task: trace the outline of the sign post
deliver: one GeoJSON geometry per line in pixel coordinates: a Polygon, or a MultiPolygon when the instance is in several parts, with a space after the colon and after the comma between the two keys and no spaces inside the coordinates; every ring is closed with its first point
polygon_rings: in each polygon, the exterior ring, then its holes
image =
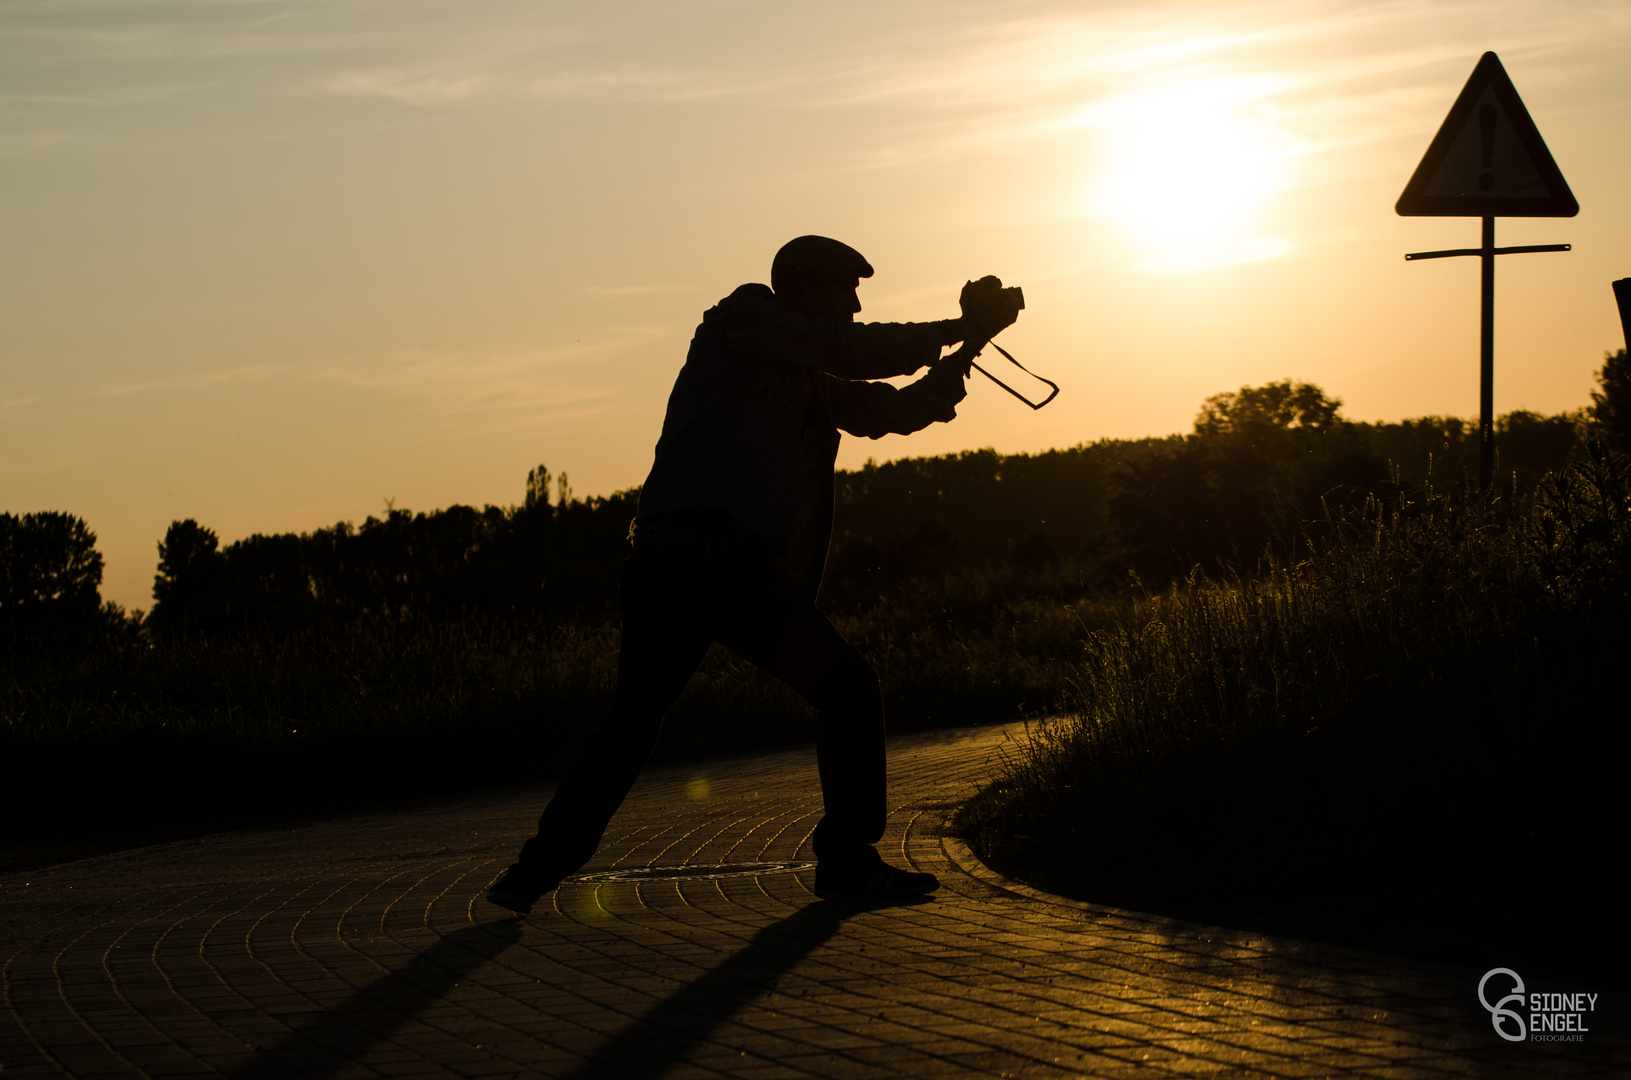
{"type": "Polygon", "coordinates": [[[1498,248],[1494,245],[1496,216],[1573,217],[1579,206],[1495,53],[1484,53],[1397,202],[1395,211],[1402,216],[1470,216],[1482,218],[1481,247],[1406,254],[1406,261],[1477,255],[1481,261],[1480,428],[1480,491],[1487,497],[1493,479],[1494,449],[1493,375],[1494,371],[1494,271],[1496,255],[1571,250],[1568,244],[1533,245],[1498,248]]]}

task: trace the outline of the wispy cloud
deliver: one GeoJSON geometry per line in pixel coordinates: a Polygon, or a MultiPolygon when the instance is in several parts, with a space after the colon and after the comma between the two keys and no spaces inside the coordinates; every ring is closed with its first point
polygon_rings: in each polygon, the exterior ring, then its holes
{"type": "Polygon", "coordinates": [[[319,93],[382,98],[413,106],[437,106],[461,103],[588,100],[627,101],[677,100],[728,94],[732,90],[714,81],[696,78],[692,73],[669,69],[555,71],[543,74],[506,71],[477,63],[443,69],[379,68],[348,72],[325,79],[316,86],[319,93]]]}
{"type": "Polygon", "coordinates": [[[483,92],[488,81],[476,75],[440,75],[420,74],[398,71],[371,71],[351,73],[331,78],[323,88],[334,94],[383,98],[417,106],[434,106],[467,100],[483,92]]]}
{"type": "Polygon", "coordinates": [[[28,154],[66,145],[75,141],[77,133],[70,131],[8,131],[0,130],[0,154],[28,154]]]}
{"type": "Polygon", "coordinates": [[[183,373],[158,379],[132,382],[112,382],[100,384],[97,388],[99,395],[107,397],[124,397],[155,391],[209,387],[250,383],[264,383],[301,371],[302,365],[295,364],[281,365],[257,364],[212,371],[183,373]]]}
{"type": "Polygon", "coordinates": [[[119,62],[233,59],[261,56],[291,56],[345,53],[381,40],[380,30],[344,26],[345,14],[359,14],[371,5],[364,3],[323,4],[310,2],[272,3],[267,0],[174,0],[135,4],[114,0],[56,0],[50,3],[10,3],[0,16],[6,39],[18,53],[119,62]]]}
{"type": "MultiPolygon", "coordinates": [[[[940,111],[1018,109],[1120,92],[1179,70],[1197,72],[1252,56],[1301,73],[1319,86],[1424,67],[1445,58],[1444,50],[1419,44],[1459,39],[1468,25],[1479,26],[1537,56],[1582,38],[1624,36],[1631,18],[1621,2],[1574,3],[1567,21],[1528,0],[1451,0],[1435,3],[1246,3],[1212,10],[1192,4],[1029,4],[1016,16],[1002,5],[949,18],[939,4],[902,4],[880,13],[874,5],[836,1],[816,16],[765,9],[718,10],[716,5],[648,2],[562,10],[477,0],[453,6],[423,0],[308,2],[157,0],[139,5],[107,0],[10,4],[0,11],[0,54],[32,70],[43,52],[51,67],[88,61],[84,74],[151,61],[154,74],[175,64],[279,58],[291,63],[254,74],[288,89],[376,97],[418,107],[532,99],[668,100],[773,94],[792,105],[836,107],[904,103],[940,111]],[[1347,59],[1332,67],[1324,43],[1348,41],[1347,59]],[[866,34],[846,30],[864,19],[866,34]]],[[[53,95],[67,102],[97,100],[100,92],[75,90],[53,95]]]]}
{"type": "Polygon", "coordinates": [[[612,286],[589,285],[583,286],[580,291],[588,295],[603,296],[617,296],[648,295],[675,291],[676,286],[663,284],[646,284],[642,285],[612,286]]]}
{"type": "Polygon", "coordinates": [[[1350,85],[1365,80],[1392,85],[1400,73],[1423,72],[1442,61],[1467,59],[1461,32],[1469,25],[1488,27],[1492,45],[1504,38],[1518,52],[1540,56],[1570,43],[1625,35],[1631,28],[1631,14],[1619,3],[1576,4],[1567,20],[1527,0],[1481,3],[1451,1],[1436,3],[1239,4],[1210,11],[1192,5],[1132,5],[1053,13],[967,25],[922,48],[856,50],[843,66],[827,74],[832,105],[906,99],[944,110],[1049,102],[1060,97],[1113,95],[1177,75],[1206,76],[1252,64],[1295,75],[1287,83],[1298,87],[1350,85]],[[1331,45],[1337,41],[1346,46],[1333,62],[1331,45]]]}
{"type": "Polygon", "coordinates": [[[1303,154],[1415,134],[1439,122],[1446,90],[1458,84],[1472,65],[1465,41],[1469,27],[1485,27],[1488,47],[1502,47],[1510,57],[1532,57],[1537,68],[1583,43],[1631,42],[1631,9],[1617,3],[1581,3],[1565,19],[1527,0],[1481,3],[1454,0],[1446,3],[1247,4],[1215,9],[1136,5],[1040,14],[967,26],[911,48],[865,45],[827,65],[807,70],[808,105],[828,108],[883,107],[920,114],[916,130],[875,157],[874,166],[1040,137],[1061,129],[1102,127],[1117,100],[1172,81],[1271,77],[1250,107],[1259,117],[1295,140],[1303,154]]]}
{"type": "Polygon", "coordinates": [[[1292,244],[1284,237],[1261,237],[1218,245],[1204,246],[1174,254],[1159,255],[1138,262],[1132,268],[1137,271],[1166,274],[1191,272],[1278,258],[1292,251],[1292,244]]]}
{"type": "Polygon", "coordinates": [[[433,404],[436,411],[449,414],[518,410],[536,413],[574,407],[613,396],[604,372],[593,369],[658,341],[677,336],[672,327],[638,326],[617,328],[567,346],[493,354],[472,354],[416,352],[307,369],[307,377],[322,381],[391,392],[433,404]]]}
{"type": "Polygon", "coordinates": [[[94,108],[114,108],[150,104],[176,100],[198,87],[188,85],[168,85],[89,88],[74,92],[0,93],[0,108],[20,106],[53,105],[80,106],[94,108]]]}
{"type": "Polygon", "coordinates": [[[535,416],[579,412],[615,397],[615,382],[607,379],[603,366],[654,343],[680,336],[672,327],[636,326],[616,328],[567,346],[496,353],[410,351],[375,357],[336,361],[249,365],[212,371],[194,371],[143,381],[105,383],[96,388],[99,396],[117,398],[141,395],[174,395],[257,384],[328,384],[393,395],[429,412],[449,416],[513,411],[535,416]]]}

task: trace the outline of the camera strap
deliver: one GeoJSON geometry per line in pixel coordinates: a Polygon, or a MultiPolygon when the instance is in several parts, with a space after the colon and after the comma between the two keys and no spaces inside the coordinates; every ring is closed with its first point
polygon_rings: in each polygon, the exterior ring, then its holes
{"type": "Polygon", "coordinates": [[[1056,383],[1030,371],[1022,365],[1009,353],[1000,346],[988,341],[987,343],[1023,372],[1051,387],[1051,393],[1040,402],[1033,402],[1022,394],[1006,384],[976,363],[971,362],[972,369],[979,371],[993,382],[1029,406],[1034,410],[1038,410],[1053,400],[1061,390],[1056,383]]]}

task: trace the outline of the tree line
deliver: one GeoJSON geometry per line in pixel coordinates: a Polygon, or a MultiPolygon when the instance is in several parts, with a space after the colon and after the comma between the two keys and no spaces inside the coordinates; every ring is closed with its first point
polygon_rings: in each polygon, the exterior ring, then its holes
{"type": "MultiPolygon", "coordinates": [[[[834,539],[824,598],[830,604],[865,604],[901,587],[946,578],[974,567],[1017,571],[1070,564],[1085,589],[1124,579],[1130,569],[1149,584],[1228,565],[1246,571],[1267,546],[1289,544],[1366,499],[1429,484],[1443,490],[1469,485],[1477,469],[1477,424],[1448,416],[1371,424],[1344,419],[1340,401],[1311,384],[1287,380],[1208,397],[1189,434],[1134,440],[1106,440],[1035,454],[1000,454],[990,449],[867,465],[837,476],[834,539]]],[[[604,618],[615,606],[618,578],[639,489],[582,499],[541,465],[528,473],[523,501],[510,507],[457,505],[425,514],[388,507],[384,515],[303,533],[257,534],[222,546],[216,533],[192,518],[172,523],[159,545],[152,608],[141,617],[99,600],[102,560],[87,522],[67,513],[0,514],[0,638],[11,648],[144,635],[206,634],[241,630],[280,633],[363,616],[449,618],[475,613],[508,618],[604,618]]],[[[1623,351],[1607,356],[1590,409],[1552,416],[1513,411],[1497,421],[1498,493],[1520,496],[1579,452],[1584,438],[1595,433],[1620,452],[1631,451],[1631,374],[1623,351]]]]}
{"type": "Polygon", "coordinates": [[[215,533],[191,519],[172,523],[161,543],[149,623],[162,633],[250,626],[291,631],[321,619],[352,619],[362,615],[449,617],[473,611],[512,616],[603,605],[615,593],[623,546],[638,500],[638,490],[584,499],[573,498],[563,475],[555,502],[550,500],[551,474],[541,465],[529,472],[524,501],[512,507],[456,505],[425,514],[390,507],[382,518],[370,516],[358,527],[346,521],[305,534],[253,535],[221,548],[215,533]]]}
{"type": "MultiPolygon", "coordinates": [[[[1468,487],[1477,475],[1477,424],[1452,417],[1427,417],[1395,423],[1357,423],[1341,417],[1340,402],[1313,385],[1288,380],[1213,396],[1204,402],[1190,434],[1137,440],[1107,440],[1031,455],[1001,455],[989,449],[867,466],[838,476],[835,540],[829,571],[828,598],[862,599],[904,579],[951,572],[978,564],[1023,568],[1070,562],[1081,567],[1086,585],[1123,579],[1129,569],[1156,586],[1199,567],[1211,572],[1226,566],[1248,571],[1269,544],[1287,548],[1320,523],[1405,487],[1435,486],[1443,492],[1468,487]]],[[[1564,466],[1600,424],[1587,412],[1546,416],[1519,410],[1497,420],[1498,491],[1511,495],[1529,492],[1541,476],[1564,466]]]]}

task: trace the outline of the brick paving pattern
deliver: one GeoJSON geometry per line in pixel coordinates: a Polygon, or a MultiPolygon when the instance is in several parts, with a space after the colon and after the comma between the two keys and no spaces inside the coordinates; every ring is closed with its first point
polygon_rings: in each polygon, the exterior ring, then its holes
{"type": "MultiPolygon", "coordinates": [[[[530,829],[548,789],[510,790],[414,810],[356,816],[293,828],[221,835],[0,878],[0,1077],[156,1077],[745,1077],[1282,1077],[1631,1076],[1631,1047],[1606,1026],[1575,1045],[1505,1044],[1474,997],[1479,972],[1198,925],[1058,899],[1000,878],[939,830],[945,811],[987,778],[1008,734],[988,728],[892,739],[889,857],[941,876],[943,889],[924,903],[866,909],[814,901],[807,839],[820,811],[812,750],[799,749],[649,771],[617,817],[596,860],[528,919],[511,918],[478,898],[530,829]]],[[[1597,1018],[1626,1014],[1624,997],[1602,996],[1597,1018]]]]}

